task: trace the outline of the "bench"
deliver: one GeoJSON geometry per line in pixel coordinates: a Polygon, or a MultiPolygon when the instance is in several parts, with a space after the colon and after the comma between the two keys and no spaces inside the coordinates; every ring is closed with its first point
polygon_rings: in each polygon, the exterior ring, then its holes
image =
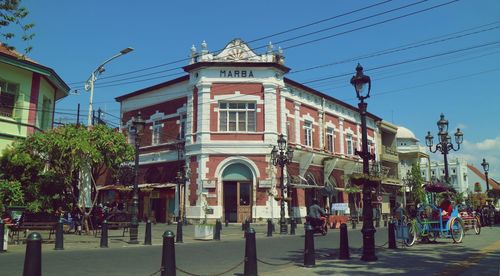
{"type": "MultiPolygon", "coordinates": [[[[108,229],[123,229],[122,237],[124,237],[126,232],[128,232],[130,227],[130,222],[131,218],[130,214],[123,212],[118,212],[116,213],[112,213],[108,215],[107,220],[108,229]]],[[[101,228],[99,225],[96,230],[93,236],[97,236],[101,232],[101,228]]]]}
{"type": "Polygon", "coordinates": [[[20,231],[24,232],[24,238],[27,234],[27,231],[36,230],[45,231],[49,231],[49,239],[51,239],[52,234],[55,233],[56,227],[58,221],[58,217],[54,215],[45,213],[33,213],[35,214],[28,213],[24,213],[18,223],[9,226],[11,232],[11,236],[13,239],[16,235],[16,243],[19,243],[20,238],[19,235],[20,231]]]}

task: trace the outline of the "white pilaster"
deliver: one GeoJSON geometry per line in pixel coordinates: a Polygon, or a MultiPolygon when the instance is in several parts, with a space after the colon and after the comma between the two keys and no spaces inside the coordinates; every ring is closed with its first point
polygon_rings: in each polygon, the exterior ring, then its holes
{"type": "Polygon", "coordinates": [[[340,152],[341,154],[345,154],[345,148],[344,131],[344,120],[343,118],[339,118],[339,138],[340,152]]]}
{"type": "Polygon", "coordinates": [[[264,117],[264,142],[267,144],[272,144],[276,143],[277,139],[278,114],[277,113],[277,96],[276,92],[278,86],[273,83],[263,83],[264,91],[264,104],[265,108],[264,117]]]}
{"type": "Polygon", "coordinates": [[[295,120],[294,118],[295,124],[295,142],[298,146],[299,145],[301,144],[300,137],[301,130],[300,127],[300,108],[301,104],[298,102],[294,102],[295,116],[295,120]]]}
{"type": "Polygon", "coordinates": [[[197,135],[199,143],[209,142],[210,138],[210,101],[211,83],[202,82],[197,85],[198,91],[198,124],[197,135]]]}

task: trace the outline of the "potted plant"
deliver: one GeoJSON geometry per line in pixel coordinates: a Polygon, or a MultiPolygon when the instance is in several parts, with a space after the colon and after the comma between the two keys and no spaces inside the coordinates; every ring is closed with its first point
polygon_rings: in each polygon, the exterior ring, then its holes
{"type": "Polygon", "coordinates": [[[204,219],[201,224],[196,224],[195,227],[194,239],[207,240],[212,240],[215,226],[212,224],[208,224],[207,221],[207,211],[211,208],[209,208],[207,203],[205,202],[203,206],[204,214],[204,219]]]}

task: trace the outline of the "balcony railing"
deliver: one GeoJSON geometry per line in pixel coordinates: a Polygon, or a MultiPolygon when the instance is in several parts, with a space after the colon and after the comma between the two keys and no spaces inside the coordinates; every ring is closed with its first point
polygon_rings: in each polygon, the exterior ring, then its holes
{"type": "Polygon", "coordinates": [[[395,147],[385,146],[384,144],[383,149],[383,153],[389,155],[396,156],[397,158],[398,154],[397,149],[395,147]]]}

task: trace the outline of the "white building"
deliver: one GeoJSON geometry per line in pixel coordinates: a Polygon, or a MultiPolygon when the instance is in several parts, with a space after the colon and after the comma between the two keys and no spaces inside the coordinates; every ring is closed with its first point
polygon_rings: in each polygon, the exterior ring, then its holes
{"type": "MultiPolygon", "coordinates": [[[[457,192],[461,192],[466,193],[469,186],[468,170],[467,166],[467,162],[463,159],[457,158],[453,159],[449,158],[448,161],[448,165],[449,181],[452,186],[457,192]]],[[[444,182],[445,173],[445,169],[444,162],[431,161],[428,169],[421,168],[422,174],[427,181],[433,180],[433,179],[444,182]]]]}

